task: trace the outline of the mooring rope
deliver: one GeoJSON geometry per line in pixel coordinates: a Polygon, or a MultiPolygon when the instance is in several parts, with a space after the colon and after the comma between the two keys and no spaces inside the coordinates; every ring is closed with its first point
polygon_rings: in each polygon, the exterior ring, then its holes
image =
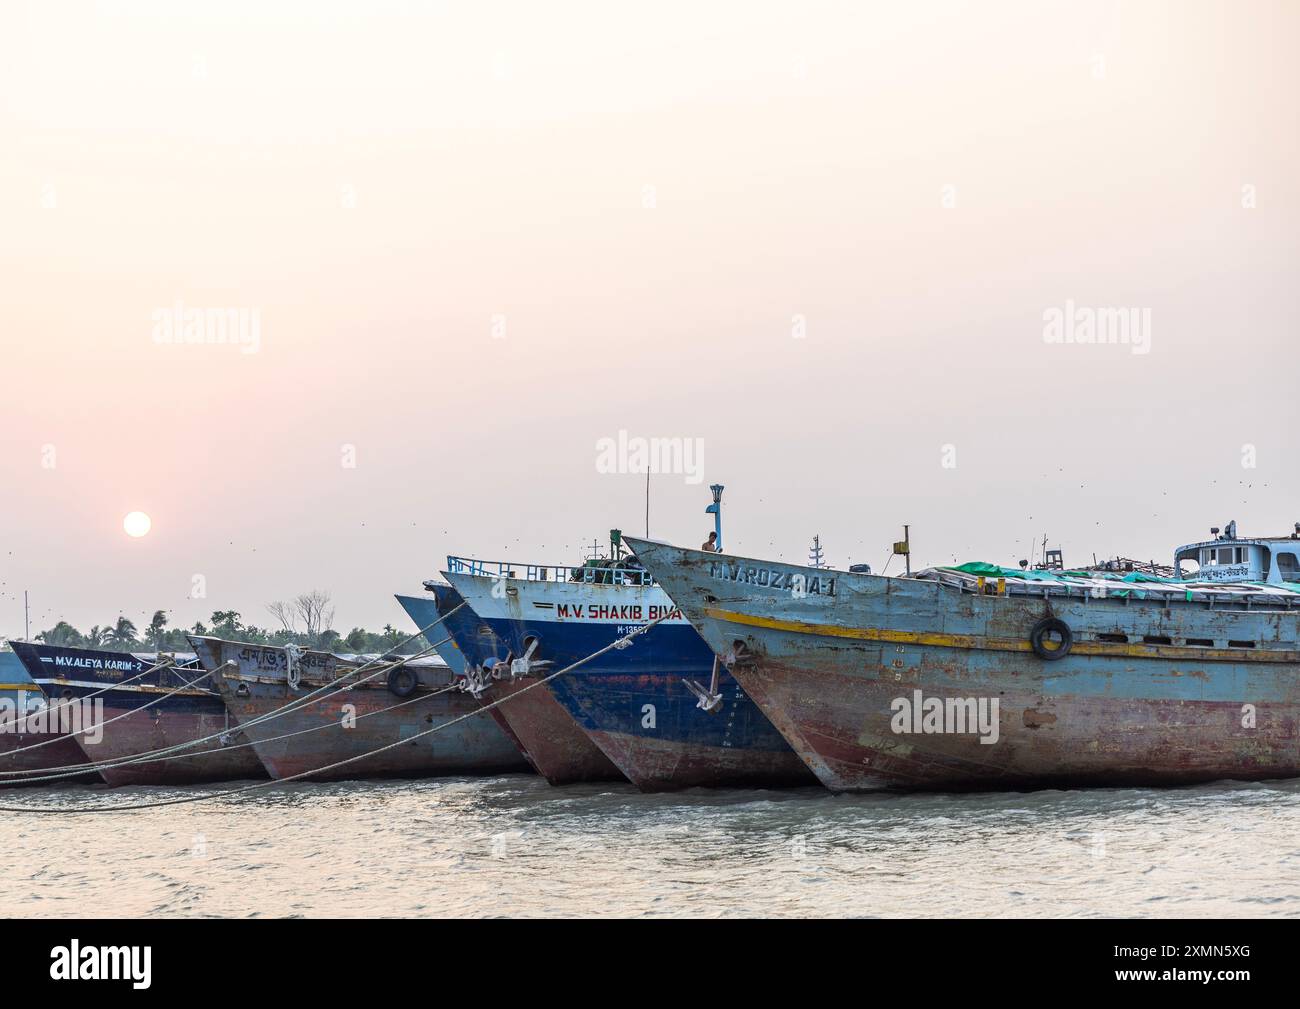
{"type": "MultiPolygon", "coordinates": [[[[56,737],[30,746],[17,749],[9,752],[14,754],[44,746],[63,739],[70,739],[95,729],[99,729],[144,710],[188,688],[193,684],[210,677],[212,673],[204,673],[187,684],[175,688],[138,707],[109,719],[68,733],[61,733],[56,737]]],[[[56,712],[62,706],[78,703],[74,700],[61,700],[52,708],[56,712]]],[[[9,775],[29,773],[31,771],[0,771],[0,775],[9,775]]]]}
{"type": "MultiPolygon", "coordinates": [[[[415,659],[420,658],[452,639],[450,637],[446,637],[412,655],[404,655],[395,661],[379,668],[370,675],[354,681],[350,684],[324,697],[318,697],[314,700],[309,700],[313,694],[319,693],[323,690],[327,690],[335,684],[340,683],[349,676],[354,676],[359,672],[364,672],[366,668],[374,663],[384,661],[380,657],[369,659],[358,666],[347,671],[310,692],[306,693],[301,697],[295,697],[289,702],[275,710],[270,711],[247,720],[238,729],[242,732],[244,727],[251,727],[288,713],[292,710],[298,710],[298,707],[306,707],[318,701],[324,701],[355,686],[382,674],[415,659]]],[[[0,771],[0,778],[16,778],[20,775],[43,775],[53,771],[75,771],[75,768],[81,768],[82,772],[95,769],[94,765],[108,766],[111,761],[88,761],[77,765],[67,765],[60,767],[36,767],[18,771],[0,771]]],[[[422,635],[430,631],[468,603],[461,602],[432,623],[422,627],[412,635],[399,642],[387,654],[391,655],[395,649],[403,648],[422,635]]],[[[206,736],[198,740],[189,740],[173,746],[165,746],[152,752],[158,754],[174,753],[178,750],[185,749],[216,739],[220,739],[231,729],[222,729],[222,732],[213,732],[211,736],[206,736]]],[[[29,746],[23,746],[15,750],[9,750],[9,754],[0,753],[0,758],[17,753],[22,753],[26,750],[34,749],[38,746],[44,746],[60,740],[52,739],[29,746]]],[[[85,701],[113,688],[109,687],[80,699],[85,701]]],[[[72,774],[62,774],[53,776],[52,780],[66,778],[74,778],[76,772],[72,774]]],[[[22,783],[30,784],[37,780],[45,780],[36,778],[21,778],[22,783]]],[[[143,706],[132,709],[125,714],[133,714],[137,711],[143,710],[143,706]]],[[[60,735],[58,739],[70,739],[65,735],[60,735]]],[[[220,753],[220,750],[211,750],[211,753],[220,753]]],[[[0,788],[4,785],[6,781],[0,781],[0,788]]],[[[134,758],[143,754],[133,754],[134,758]]],[[[209,753],[209,750],[203,750],[204,753],[209,753]]],[[[127,680],[122,680],[122,683],[127,683],[127,680]]],[[[204,676],[211,676],[211,674],[204,674],[204,676]]],[[[137,674],[142,677],[145,674],[137,674]]],[[[136,679],[135,675],[130,679],[136,679]]],[[[104,722],[106,727],[108,722],[104,722]]]]}
{"type": "MultiPolygon", "coordinates": [[[[385,657],[378,657],[353,668],[349,669],[334,679],[298,698],[294,698],[280,708],[268,712],[242,723],[241,727],[251,727],[280,716],[305,705],[314,695],[326,690],[348,678],[366,670],[377,662],[385,662],[385,657]]],[[[425,655],[451,638],[446,638],[410,656],[402,656],[381,666],[368,676],[354,681],[350,686],[359,684],[425,655]]],[[[405,646],[453,615],[467,604],[462,602],[437,619],[396,644],[387,654],[394,654],[397,649],[405,646]]],[[[222,732],[207,738],[218,738],[222,732]]]]}
{"type": "MultiPolygon", "coordinates": [[[[268,711],[264,714],[258,715],[244,723],[247,726],[255,726],[270,719],[275,718],[290,711],[298,702],[307,701],[310,696],[314,693],[319,693],[323,690],[328,689],[340,681],[346,680],[348,676],[353,676],[359,672],[364,672],[366,668],[374,663],[383,661],[383,658],[372,658],[362,663],[358,666],[349,670],[342,675],[310,692],[305,694],[301,697],[295,697],[288,703],[273,711],[268,711]]],[[[49,771],[68,771],[75,767],[80,767],[84,770],[95,770],[91,766],[94,761],[88,761],[79,765],[67,765],[60,767],[32,767],[25,770],[17,771],[0,771],[0,778],[16,778],[21,775],[44,774],[49,771]]],[[[446,637],[436,643],[428,647],[430,648],[423,649],[412,655],[405,655],[396,661],[381,667],[372,675],[366,677],[362,680],[356,680],[355,683],[365,683],[365,681],[374,679],[374,676],[380,675],[387,670],[391,670],[416,658],[420,658],[451,639],[446,637]]],[[[459,605],[453,607],[427,627],[422,627],[412,635],[398,642],[387,654],[393,654],[395,650],[407,645],[416,640],[420,636],[436,627],[462,607],[467,605],[467,603],[459,603],[459,605]]],[[[15,754],[22,753],[39,748],[39,746],[48,746],[62,739],[69,739],[69,733],[61,733],[55,739],[51,739],[40,742],[36,742],[29,746],[20,746],[15,750],[11,750],[7,753],[0,753],[0,760],[15,754]]],[[[172,746],[167,746],[159,750],[155,750],[155,753],[168,753],[176,749],[186,748],[186,746],[195,746],[203,742],[210,740],[219,739],[227,733],[230,729],[224,729],[224,731],[211,733],[212,735],[200,740],[193,740],[172,746]]],[[[133,680],[137,679],[150,671],[147,670],[127,679],[100,690],[78,699],[80,701],[87,701],[95,697],[99,697],[101,693],[105,693],[133,680]]],[[[125,714],[133,714],[137,711],[141,711],[149,705],[143,705],[130,710],[125,714]]],[[[192,683],[198,683],[198,681],[213,674],[205,674],[192,681],[192,683]]],[[[73,775],[59,775],[59,778],[72,778],[73,775]]],[[[268,648],[277,648],[276,644],[265,647],[268,648]]],[[[30,781],[35,779],[28,778],[21,780],[30,781]]],[[[0,781],[0,785],[4,785],[6,781],[0,781]]],[[[209,690],[209,693],[217,693],[213,690],[209,690]]],[[[125,718],[125,715],[121,715],[117,718],[125,718]]],[[[325,698],[317,698],[317,700],[325,700],[325,698]]],[[[108,722],[103,722],[104,726],[107,726],[108,722]]],[[[105,763],[102,760],[98,763],[105,763]]],[[[220,693],[216,695],[220,698],[220,693]]]]}
{"type": "Polygon", "coordinates": [[[190,795],[150,802],[71,808],[24,806],[0,806],[0,812],[74,815],[82,813],[108,813],[134,811],[180,805],[243,794],[298,780],[342,767],[401,746],[493,709],[504,703],[575,669],[612,650],[626,648],[634,638],[647,632],[671,615],[666,613],[585,657],[494,702],[430,728],[369,751],[324,766],[281,778],[257,782],[237,788],[227,789],[201,795],[190,795]]]}
{"type": "MultiPolygon", "coordinates": [[[[150,753],[135,755],[114,761],[103,761],[94,765],[92,770],[110,770],[139,763],[157,763],[217,753],[227,753],[231,751],[269,743],[330,728],[343,726],[343,720],[332,720],[326,723],[263,739],[246,741],[196,753],[172,753],[157,757],[150,753]]],[[[417,695],[384,708],[355,715],[355,720],[389,712],[415,702],[429,699],[460,688],[459,683],[452,683],[439,689],[417,695]]],[[[64,773],[7,783],[13,785],[24,785],[61,780],[86,773],[85,771],[69,770],[64,773]]],[[[152,751],[163,755],[167,750],[152,751]]],[[[176,750],[179,746],[168,749],[176,750]]]]}
{"type": "MultiPolygon", "coordinates": [[[[365,661],[360,666],[349,669],[333,680],[300,697],[292,699],[284,705],[247,721],[235,728],[239,731],[262,723],[344,692],[359,684],[425,655],[450,640],[449,636],[412,655],[405,656],[381,666],[368,676],[358,679],[330,694],[313,699],[313,695],[322,692],[376,663],[385,661],[382,657],[365,661]]],[[[0,777],[16,778],[24,784],[45,780],[45,777],[18,777],[25,775],[45,775],[55,771],[67,771],[72,773],[51,775],[49,780],[56,780],[73,776],[103,767],[109,768],[129,762],[144,761],[155,755],[163,755],[196,746],[228,734],[232,729],[226,729],[202,738],[188,741],[141,754],[132,755],[130,760],[89,761],[79,765],[65,765],[61,767],[0,771],[0,777]]],[[[424,634],[468,604],[461,603],[436,620],[395,645],[394,649],[402,647],[424,634]]],[[[0,761],[6,756],[22,752],[57,741],[53,739],[0,754],[0,761]]],[[[150,705],[143,705],[100,724],[104,725],[142,710],[150,705]]],[[[214,749],[199,752],[216,753],[223,751],[214,749]]],[[[206,673],[194,681],[208,677],[211,673],[206,673]]],[[[58,738],[71,738],[71,734],[63,734],[58,738]]],[[[0,780],[0,787],[8,783],[0,780]]],[[[96,694],[80,700],[88,699],[96,694]]]]}
{"type": "MultiPolygon", "coordinates": [[[[95,698],[158,670],[175,666],[175,660],[172,656],[165,661],[159,662],[128,678],[95,691],[81,698],[75,698],[79,702],[95,698]]],[[[26,721],[37,713],[38,709],[29,709],[20,719],[15,712],[14,720],[0,722],[0,731],[9,731],[9,727],[18,725],[20,721],[26,721]]],[[[58,740],[48,740],[10,751],[6,755],[20,753],[47,745],[58,740]]],[[[48,702],[54,700],[46,695],[42,686],[41,697],[48,702]]],[[[47,703],[44,708],[48,710],[54,705],[47,703]]],[[[63,699],[59,699],[56,703],[63,703],[63,699]]],[[[40,686],[33,677],[33,682],[40,686]]]]}
{"type": "MultiPolygon", "coordinates": [[[[139,763],[163,762],[183,758],[225,753],[233,750],[268,742],[309,731],[330,727],[333,723],[262,740],[256,740],[188,753],[180,752],[232,733],[243,733],[245,726],[260,724],[293,711],[297,711],[349,691],[355,686],[422,655],[451,638],[447,638],[427,649],[380,668],[368,676],[323,696],[314,699],[296,698],[292,702],[246,723],[241,723],[211,735],[138,754],[87,763],[54,768],[44,768],[13,772],[0,772],[10,774],[35,774],[40,775],[7,782],[0,782],[0,786],[8,784],[23,785],[62,780],[92,771],[110,770],[139,763]]],[[[451,689],[459,689],[459,684],[453,682],[446,687],[433,693],[418,695],[417,699],[433,696],[451,689]]],[[[382,712],[376,711],[365,713],[357,718],[382,712]]],[[[348,678],[350,672],[331,682],[348,678]]]]}

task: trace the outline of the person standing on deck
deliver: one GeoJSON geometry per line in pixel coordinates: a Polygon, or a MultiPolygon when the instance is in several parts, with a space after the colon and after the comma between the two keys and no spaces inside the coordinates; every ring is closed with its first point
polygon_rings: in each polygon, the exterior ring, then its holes
{"type": "Polygon", "coordinates": [[[717,535],[716,531],[710,532],[707,540],[701,545],[701,550],[711,552],[715,552],[718,550],[717,543],[717,535]]]}

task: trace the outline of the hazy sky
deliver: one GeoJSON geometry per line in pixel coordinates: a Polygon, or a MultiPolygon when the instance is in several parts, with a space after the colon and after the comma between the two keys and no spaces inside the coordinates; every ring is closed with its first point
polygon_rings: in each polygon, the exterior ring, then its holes
{"type": "Polygon", "coordinates": [[[680,438],[698,468],[652,477],[651,534],[696,545],[709,529],[707,483],[722,482],[728,548],[795,561],[819,532],[831,563],[882,562],[910,522],[917,563],[1020,559],[1045,532],[1072,563],[1112,554],[1159,558],[1233,517],[1245,532],[1280,533],[1300,519],[1296,457],[1300,215],[1295,3],[671,3],[41,3],[0,5],[0,413],[0,634],[22,633],[22,589],[32,592],[33,633],[63,617],[82,627],[166,608],[181,625],[228,607],[265,626],[265,603],[317,586],[334,592],[338,627],[410,624],[390,597],[436,575],[448,552],[564,563],[613,525],[644,533],[644,476],[603,470],[600,438],[680,438]],[[243,312],[245,343],[191,342],[164,329],[176,306],[243,312]],[[1069,302],[1071,339],[1102,309],[1133,309],[1135,344],[1050,343],[1069,302]],[[121,523],[135,509],[153,518],[148,536],[129,539],[121,523]]]}

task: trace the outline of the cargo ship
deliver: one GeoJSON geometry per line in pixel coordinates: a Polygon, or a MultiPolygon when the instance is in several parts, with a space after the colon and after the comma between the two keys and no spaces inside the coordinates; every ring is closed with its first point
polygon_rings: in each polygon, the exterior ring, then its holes
{"type": "Polygon", "coordinates": [[[418,627],[427,627],[442,616],[443,620],[431,633],[435,640],[451,634],[454,642],[439,646],[439,655],[450,650],[467,671],[466,688],[481,704],[490,705],[489,713],[514,741],[528,762],[553,786],[585,781],[625,780],[622,773],[543,684],[527,660],[517,665],[509,644],[501,640],[449,584],[431,581],[424,583],[430,597],[397,597],[418,627]]]}
{"type": "Polygon", "coordinates": [[[102,783],[102,777],[95,771],[64,777],[65,769],[86,763],[84,753],[57,718],[51,719],[47,697],[14,651],[0,648],[0,787],[25,785],[102,783]],[[58,776],[55,781],[45,780],[43,772],[58,776]]]}
{"type": "Polygon", "coordinates": [[[1284,581],[1237,583],[1167,579],[1136,573],[1026,571],[979,564],[929,569],[905,578],[806,567],[629,539],[636,556],[663,587],[826,786],[834,791],[1061,787],[1073,785],[1174,785],[1228,778],[1254,780],[1300,776],[1300,643],[1300,586],[1284,581]]]}
{"type": "Polygon", "coordinates": [[[92,717],[100,723],[98,730],[78,732],[69,737],[76,749],[76,759],[62,763],[111,762],[117,766],[101,766],[97,772],[110,785],[169,785],[266,777],[261,764],[234,725],[219,694],[207,684],[193,654],[131,653],[13,641],[11,647],[49,700],[82,705],[87,725],[92,717]],[[172,747],[180,748],[166,759],[132,761],[141,754],[172,747]]]}
{"type": "Polygon", "coordinates": [[[477,701],[460,689],[448,665],[433,656],[402,663],[293,647],[273,647],[190,634],[189,639],[203,668],[209,671],[233,720],[249,738],[266,772],[276,779],[300,776],[318,780],[484,774],[531,770],[513,741],[491,719],[480,715],[477,701]],[[443,730],[410,738],[465,714],[476,714],[443,730]]]}
{"type": "Polygon", "coordinates": [[[581,566],[512,564],[449,556],[445,578],[508,652],[513,675],[544,676],[584,659],[650,621],[663,618],[652,630],[539,688],[548,690],[624,776],[644,792],[697,787],[776,787],[815,784],[815,778],[729,672],[714,661],[714,654],[640,563],[619,554],[618,531],[614,531],[611,558],[593,558],[581,566]]]}

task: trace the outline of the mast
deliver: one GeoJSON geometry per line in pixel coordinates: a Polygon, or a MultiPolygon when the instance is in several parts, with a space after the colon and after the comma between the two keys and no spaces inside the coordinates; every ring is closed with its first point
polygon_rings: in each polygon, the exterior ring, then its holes
{"type": "Polygon", "coordinates": [[[715,521],[716,543],[716,550],[721,552],[723,543],[721,517],[721,501],[724,485],[715,484],[710,486],[713,503],[706,507],[705,511],[714,515],[715,521]]]}

